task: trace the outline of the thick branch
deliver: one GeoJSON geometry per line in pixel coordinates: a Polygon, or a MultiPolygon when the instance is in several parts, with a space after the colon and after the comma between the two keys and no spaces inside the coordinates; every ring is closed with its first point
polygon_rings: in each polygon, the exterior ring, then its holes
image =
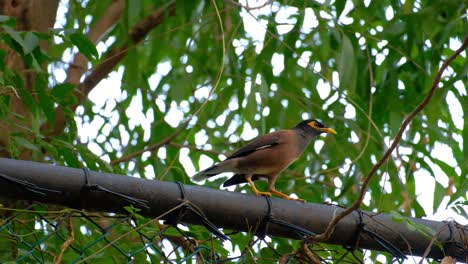
{"type": "Polygon", "coordinates": [[[185,121],[173,134],[165,138],[159,142],[149,146],[141,150],[136,151],[126,155],[118,159],[111,161],[111,164],[117,164],[119,163],[128,161],[136,157],[141,155],[145,152],[153,152],[164,146],[168,144],[187,128],[188,125],[191,119],[185,121]]]}
{"type": "MultiPolygon", "coordinates": [[[[97,84],[110,73],[113,69],[127,54],[129,46],[135,43],[142,41],[147,34],[152,30],[163,22],[167,15],[172,16],[175,14],[175,0],[173,0],[164,6],[156,10],[144,19],[133,28],[130,33],[130,40],[121,47],[113,50],[109,51],[105,59],[87,76],[83,82],[78,85],[78,90],[75,94],[80,104],[88,95],[97,84]]],[[[58,135],[62,133],[66,125],[66,121],[64,113],[59,107],[55,111],[56,123],[51,135],[58,135]]],[[[73,111],[77,108],[79,104],[70,107],[73,111]]]]}
{"type": "MultiPolygon", "coordinates": [[[[123,0],[117,0],[112,3],[107,9],[103,16],[100,19],[93,27],[91,27],[87,36],[92,43],[96,44],[100,41],[104,34],[110,30],[115,24],[119,19],[122,13],[125,4],[123,0]]],[[[87,66],[88,60],[81,53],[77,53],[74,58],[74,59],[67,72],[67,77],[66,82],[72,83],[78,85],[81,78],[84,73],[88,70],[87,66]]]]}
{"type": "MultiPolygon", "coordinates": [[[[185,200],[180,201],[180,190],[177,183],[149,180],[106,173],[88,172],[88,184],[101,187],[129,197],[145,200],[148,208],[141,208],[140,214],[150,217],[165,215],[182,204],[188,204],[199,209],[215,226],[241,231],[256,233],[256,227],[262,228],[262,224],[267,212],[266,198],[234,192],[223,191],[197,186],[184,185],[185,200]]],[[[109,212],[126,212],[121,208],[128,205],[127,201],[117,196],[101,191],[82,191],[85,181],[83,170],[33,162],[0,158],[0,196],[14,199],[33,200],[47,203],[58,204],[70,207],[109,212]],[[38,189],[46,195],[30,191],[33,186],[52,189],[56,192],[48,192],[43,189],[38,189]],[[27,183],[27,188],[22,187],[16,181],[6,180],[5,176],[27,183]]],[[[363,234],[356,240],[357,231],[361,223],[365,225],[366,229],[378,235],[406,254],[422,256],[429,245],[430,250],[428,257],[439,258],[450,255],[461,261],[466,260],[468,235],[460,225],[413,218],[407,219],[418,225],[423,225],[432,230],[435,235],[435,240],[443,246],[444,250],[436,246],[431,246],[431,239],[418,230],[410,229],[406,222],[394,222],[389,214],[355,213],[346,216],[336,226],[337,232],[333,233],[327,243],[354,246],[359,241],[358,247],[377,250],[385,249],[370,236],[363,234]]],[[[343,209],[332,205],[303,203],[276,198],[271,198],[271,214],[273,218],[296,225],[316,233],[323,232],[336,213],[342,213],[343,209]]],[[[266,230],[268,235],[300,239],[291,229],[271,222],[266,230]]],[[[202,219],[188,209],[183,215],[182,222],[202,225],[202,219]]]]}
{"type": "Polygon", "coordinates": [[[365,194],[368,186],[371,180],[377,171],[386,161],[390,156],[393,151],[398,145],[406,129],[409,125],[414,117],[430,102],[440,82],[443,72],[456,57],[468,47],[468,37],[465,37],[464,41],[460,48],[455,51],[442,65],[437,74],[433,82],[429,93],[426,97],[404,120],[393,142],[382,158],[374,165],[366,177],[359,193],[358,198],[354,204],[345,210],[336,215],[327,227],[324,233],[313,237],[312,239],[316,241],[327,241],[332,235],[338,222],[345,217],[350,214],[361,206],[365,194]]]}

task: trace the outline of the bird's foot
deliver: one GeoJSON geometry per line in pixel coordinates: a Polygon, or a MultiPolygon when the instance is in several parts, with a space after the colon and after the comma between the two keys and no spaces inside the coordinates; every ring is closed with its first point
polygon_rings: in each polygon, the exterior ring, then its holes
{"type": "Polygon", "coordinates": [[[285,198],[285,199],[298,201],[303,203],[307,202],[305,200],[300,198],[296,198],[288,197],[289,198],[285,198]]]}
{"type": "Polygon", "coordinates": [[[258,191],[254,193],[258,196],[266,196],[270,197],[273,195],[269,192],[264,192],[258,191]]]}
{"type": "Polygon", "coordinates": [[[285,194],[280,192],[275,189],[270,189],[271,192],[275,194],[284,199],[291,200],[293,200],[301,202],[305,202],[305,200],[304,199],[296,198],[291,197],[285,194]]]}

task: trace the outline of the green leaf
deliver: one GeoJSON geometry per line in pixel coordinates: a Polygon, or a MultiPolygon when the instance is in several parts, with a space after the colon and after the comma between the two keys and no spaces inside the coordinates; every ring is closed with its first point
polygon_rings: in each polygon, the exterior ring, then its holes
{"type": "Polygon", "coordinates": [[[451,166],[445,162],[441,160],[433,158],[432,161],[439,166],[439,167],[447,176],[447,177],[451,178],[452,177],[456,177],[457,175],[453,166],[451,166]]]}
{"type": "MultiPolygon", "coordinates": [[[[0,124],[5,155],[21,158],[32,151],[29,158],[50,163],[144,177],[150,169],[159,175],[168,170],[164,180],[190,182],[187,172],[208,166],[206,156],[218,162],[218,154],[205,154],[204,148],[227,154],[247,143],[230,140],[241,135],[247,122],[261,134],[292,127],[305,117],[318,118],[341,133],[318,137],[276,182],[278,190],[318,203],[329,199],[346,208],[356,199],[362,180],[387,149],[404,119],[425,97],[439,68],[467,34],[465,0],[418,1],[418,8],[414,9],[414,1],[372,1],[368,6],[353,0],[355,8],[346,11],[347,1],[276,1],[272,9],[245,20],[249,13],[228,1],[219,1],[218,12],[210,1],[177,1],[175,13],[158,1],[141,0],[127,1],[114,23],[100,38],[103,53],[111,55],[111,51],[128,46],[128,53],[107,76],[110,82],[94,89],[87,100],[78,101],[74,95],[79,92],[76,85],[63,83],[69,74],[79,73],[79,81],[94,71],[73,63],[73,50],[94,64],[101,53],[86,37],[116,4],[113,0],[69,1],[65,15],[54,21],[55,17],[41,17],[62,28],[40,33],[30,30],[35,22],[21,20],[17,28],[15,18],[0,16],[0,27],[9,26],[10,31],[1,30],[0,37],[5,47],[0,50],[0,124]],[[111,164],[105,161],[136,153],[169,137],[177,131],[164,121],[181,116],[185,118],[196,113],[190,125],[158,152],[167,154],[165,159],[159,158],[157,151],[143,153],[126,162],[111,164]],[[157,9],[164,10],[140,43],[133,43],[128,37],[134,26],[150,17],[157,9]],[[41,129],[46,122],[53,128],[52,110],[59,106],[65,113],[64,129],[57,134],[41,129]],[[197,113],[203,101],[194,97],[198,87],[212,87],[219,79],[219,84],[212,99],[197,113]],[[284,69],[279,76],[273,75],[279,65],[272,58],[274,53],[284,55],[284,69]],[[172,67],[161,79],[160,62],[165,62],[172,67]],[[271,110],[269,115],[256,118],[266,106],[271,110]],[[390,6],[395,16],[389,21],[386,17],[390,6]],[[37,39],[50,44],[42,51],[37,39]],[[250,95],[246,95],[246,82],[252,82],[250,95]],[[253,22],[263,30],[251,30],[253,22]],[[351,115],[350,105],[355,107],[356,116],[351,115]],[[330,93],[325,97],[322,92],[330,87],[330,93]],[[323,143],[319,154],[314,149],[323,143]],[[259,86],[252,78],[263,80],[259,86]],[[17,143],[14,137],[21,138],[24,142],[17,143]]],[[[432,175],[436,164],[448,177],[449,191],[436,183],[433,208],[449,198],[449,207],[460,217],[466,216],[468,181],[468,121],[463,128],[455,123],[468,116],[468,98],[466,94],[467,59],[461,55],[452,62],[431,102],[412,121],[392,159],[383,165],[369,184],[370,203],[361,209],[372,211],[391,211],[394,221],[407,225],[406,215],[424,217],[427,201],[418,200],[416,190],[423,182],[412,174],[427,171],[432,175]],[[455,161],[440,162],[431,157],[437,141],[452,148],[455,161]],[[381,178],[385,171],[390,175],[391,192],[382,193],[381,178]],[[460,103],[451,104],[446,91],[452,91],[460,103]],[[409,211],[400,211],[404,201],[410,206],[409,211]]],[[[273,263],[282,261],[301,262],[301,254],[294,254],[301,246],[299,241],[271,236],[267,241],[251,244],[257,239],[253,233],[235,230],[227,249],[204,226],[186,225],[182,234],[171,226],[166,233],[149,218],[139,218],[141,212],[127,207],[138,219],[138,231],[124,216],[92,213],[89,217],[73,217],[75,238],[70,248],[63,252],[62,263],[73,263],[87,258],[94,263],[133,263],[171,261],[183,263],[210,262],[273,263]],[[169,242],[163,237],[170,234],[198,240],[191,251],[172,241],[173,248],[161,248],[169,242]],[[241,251],[243,259],[229,259],[231,253],[241,251]]],[[[14,202],[10,207],[21,211],[10,211],[0,236],[0,258],[2,262],[52,263],[71,234],[68,229],[70,219],[67,215],[23,211],[29,203],[14,202]]],[[[339,246],[316,244],[312,249],[326,262],[392,262],[390,254],[371,250],[349,254],[339,246]]],[[[218,189],[226,176],[206,180],[206,187],[218,189]]],[[[253,194],[245,183],[234,190],[253,194]]],[[[42,202],[40,210],[57,210],[42,202]]],[[[414,230],[422,229],[416,224],[407,223],[414,230]]],[[[268,185],[263,181],[257,186],[263,190],[268,185]]],[[[47,10],[34,10],[45,14],[47,10]]]]}
{"type": "MultiPolygon", "coordinates": [[[[458,198],[466,196],[466,195],[468,192],[468,180],[466,180],[466,176],[465,178],[461,178],[461,181],[459,185],[457,185],[457,191],[453,194],[450,197],[450,201],[449,199],[448,205],[450,205],[458,199],[458,198]]],[[[463,174],[462,172],[462,175],[466,175],[468,174],[463,174]]]]}
{"type": "Polygon", "coordinates": [[[460,201],[456,203],[455,204],[455,205],[451,207],[451,209],[468,220],[468,212],[466,208],[468,208],[468,201],[466,200],[464,201],[460,201]]]}
{"type": "Polygon", "coordinates": [[[27,32],[24,39],[24,53],[27,54],[31,52],[37,47],[39,46],[39,39],[35,34],[31,32],[27,32]]]}
{"type": "Polygon", "coordinates": [[[137,218],[138,219],[146,219],[143,216],[138,213],[139,212],[142,210],[140,208],[136,208],[131,205],[129,206],[124,206],[124,209],[131,215],[137,218]]]}
{"type": "Polygon", "coordinates": [[[97,50],[95,46],[86,36],[82,34],[77,32],[77,33],[70,34],[69,38],[70,38],[71,42],[75,45],[82,54],[91,61],[97,60],[99,56],[97,50]]]}
{"type": "Polygon", "coordinates": [[[55,158],[59,158],[59,154],[57,148],[53,145],[43,140],[38,140],[38,144],[49,154],[53,157],[55,158]]]}
{"type": "Polygon", "coordinates": [[[2,27],[5,32],[18,44],[22,47],[23,52],[26,53],[25,51],[28,50],[28,47],[24,40],[21,36],[19,32],[8,26],[4,25],[2,27]]]}
{"type": "Polygon", "coordinates": [[[65,97],[69,96],[76,87],[76,85],[75,84],[67,83],[61,83],[56,85],[52,88],[51,95],[54,97],[58,100],[63,101],[65,97]]]}
{"type": "Polygon", "coordinates": [[[0,118],[3,117],[8,114],[10,107],[10,96],[1,95],[0,98],[0,118]]]}
{"type": "MultiPolygon", "coordinates": [[[[463,127],[462,135],[463,139],[463,156],[465,161],[467,161],[468,159],[468,122],[465,121],[463,127]]],[[[461,103],[463,110],[465,118],[467,115],[468,117],[468,97],[466,96],[462,96],[460,102],[461,103]]],[[[468,162],[463,163],[465,164],[461,164],[463,173],[461,174],[468,175],[468,162]]]]}
{"type": "Polygon", "coordinates": [[[61,153],[63,158],[66,163],[66,165],[74,168],[78,168],[82,167],[80,162],[74,153],[74,152],[69,149],[61,149],[60,152],[61,153]]]}
{"type": "Polygon", "coordinates": [[[403,222],[404,218],[404,216],[403,216],[399,213],[395,211],[390,211],[389,213],[392,218],[393,221],[396,222],[400,223],[403,222]]]}
{"type": "Polygon", "coordinates": [[[0,15],[0,22],[1,24],[9,26],[9,27],[14,28],[16,27],[16,19],[17,18],[8,16],[0,15]]]}
{"type": "Polygon", "coordinates": [[[340,78],[340,86],[343,87],[349,91],[354,91],[355,87],[356,73],[356,67],[355,56],[353,46],[350,40],[346,34],[342,34],[340,53],[339,54],[337,63],[338,65],[338,71],[340,78]]]}
{"type": "Polygon", "coordinates": [[[11,19],[11,17],[10,16],[0,15],[0,23],[2,23],[11,19]]]}
{"type": "Polygon", "coordinates": [[[47,86],[47,80],[43,75],[39,75],[36,79],[36,90],[38,94],[39,104],[48,121],[51,125],[55,123],[55,112],[54,103],[52,99],[49,94],[48,95],[49,90],[47,86]]]}
{"type": "Polygon", "coordinates": [[[35,145],[25,138],[23,137],[16,136],[12,137],[14,141],[17,145],[26,149],[32,150],[33,151],[40,152],[40,148],[35,145]]]}
{"type": "Polygon", "coordinates": [[[446,191],[444,187],[437,181],[435,181],[435,186],[433,204],[433,208],[434,212],[436,212],[440,205],[442,201],[446,194],[446,191]]]}
{"type": "Polygon", "coordinates": [[[407,227],[411,230],[416,231],[430,239],[431,238],[436,235],[436,231],[427,226],[416,222],[411,220],[408,218],[406,218],[407,227]]]}

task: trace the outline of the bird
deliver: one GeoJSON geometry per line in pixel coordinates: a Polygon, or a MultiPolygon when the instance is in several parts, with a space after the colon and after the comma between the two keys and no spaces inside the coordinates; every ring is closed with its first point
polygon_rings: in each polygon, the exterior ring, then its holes
{"type": "Polygon", "coordinates": [[[226,187],[243,183],[248,183],[255,194],[259,196],[271,196],[274,194],[284,199],[293,200],[304,202],[303,199],[291,197],[279,191],[275,187],[275,182],[280,174],[292,163],[299,158],[311,141],[317,136],[323,133],[334,134],[338,134],[335,130],[324,125],[320,121],[313,119],[308,119],[302,121],[293,128],[275,131],[257,138],[243,147],[239,149],[229,156],[223,161],[208,168],[192,176],[192,180],[199,181],[226,172],[231,172],[235,174],[223,183],[223,187],[226,187]],[[260,179],[267,179],[268,183],[268,192],[259,191],[253,182],[260,179]]]}

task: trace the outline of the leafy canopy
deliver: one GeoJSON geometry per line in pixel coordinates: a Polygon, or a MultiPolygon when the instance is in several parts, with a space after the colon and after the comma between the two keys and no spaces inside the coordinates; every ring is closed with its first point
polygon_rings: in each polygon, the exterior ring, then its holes
{"type": "MultiPolygon", "coordinates": [[[[18,93],[31,115],[31,127],[24,131],[12,133],[8,150],[11,157],[20,157],[25,150],[31,152],[32,159],[47,160],[75,167],[86,166],[92,170],[111,171],[140,177],[193,184],[189,176],[215,162],[254,137],[278,129],[292,127],[302,119],[315,118],[338,131],[338,135],[319,138],[277,181],[277,189],[316,203],[328,201],[344,206],[353,203],[363,177],[383,154],[393,139],[403,119],[425,96],[441,63],[457,49],[468,31],[466,25],[467,4],[464,0],[398,1],[286,1],[261,3],[254,1],[177,1],[174,15],[167,9],[162,21],[139,42],[134,42],[128,33],[155,9],[170,5],[165,1],[128,1],[114,26],[104,33],[96,46],[86,34],[96,28],[114,1],[64,1],[59,8],[55,29],[45,33],[15,31],[15,19],[0,16],[3,43],[20,55],[28,68],[36,73],[33,89],[14,68],[2,63],[0,115],[7,116],[11,97],[18,93]],[[84,76],[116,56],[112,51],[124,49],[126,54],[111,71],[108,79],[93,87],[88,99],[80,100],[73,94],[77,86],[68,82],[72,58],[80,52],[90,65],[84,76]],[[52,135],[43,129],[45,123],[53,127],[58,121],[54,111],[57,106],[64,110],[66,121],[65,131],[52,135]],[[143,150],[173,135],[173,139],[149,151],[143,150]],[[52,43],[47,50],[39,48],[40,40],[52,43]],[[189,119],[188,127],[182,126],[189,119]]],[[[448,207],[461,217],[468,217],[462,207],[467,201],[468,149],[468,124],[464,120],[468,112],[467,90],[467,62],[466,52],[449,66],[432,101],[414,120],[392,158],[379,171],[369,187],[363,209],[377,211],[396,211],[404,215],[422,217],[448,207]]],[[[272,245],[283,255],[299,247],[298,242],[274,238],[272,245]]],[[[232,236],[234,252],[243,251],[250,238],[245,233],[232,236]]],[[[257,257],[280,258],[260,245],[255,251],[257,257]]],[[[206,231],[198,227],[189,227],[194,236],[208,237],[206,231]]],[[[203,183],[209,187],[218,189],[224,178],[203,183]]],[[[220,254],[227,255],[218,240],[216,248],[220,254]]],[[[249,187],[242,186],[235,189],[250,192],[249,187]]],[[[0,57],[5,58],[6,52],[0,49],[0,57]]]]}

